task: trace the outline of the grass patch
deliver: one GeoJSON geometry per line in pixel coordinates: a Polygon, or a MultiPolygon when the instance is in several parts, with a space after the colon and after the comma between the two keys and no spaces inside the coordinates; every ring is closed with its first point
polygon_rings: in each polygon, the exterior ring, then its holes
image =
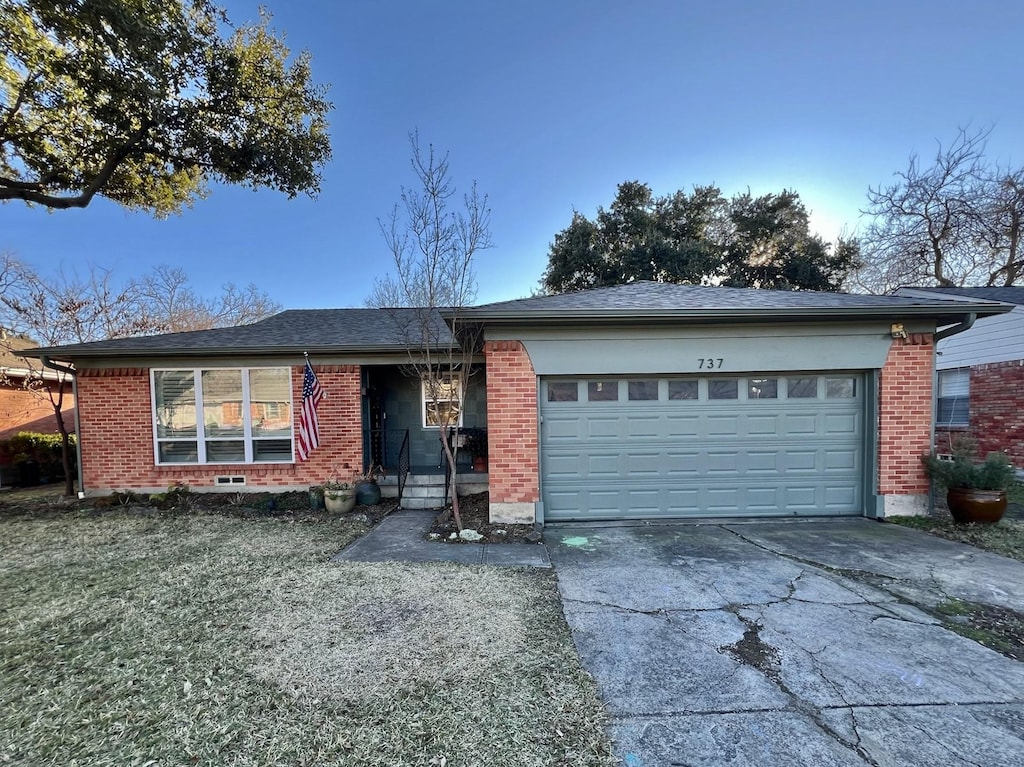
{"type": "Polygon", "coordinates": [[[5,516],[0,527],[0,764],[120,766],[225,765],[611,765],[604,715],[593,681],[581,668],[565,623],[552,573],[436,564],[329,563],[328,556],[365,531],[361,524],[333,520],[242,519],[212,515],[159,516],[114,508],[108,511],[5,516]]]}
{"type": "Polygon", "coordinates": [[[951,517],[945,516],[934,517],[888,517],[887,521],[904,526],[925,531],[947,539],[969,544],[988,551],[1024,562],[1024,521],[1004,519],[994,525],[974,524],[961,525],[953,522],[951,517]]]}
{"type": "Polygon", "coordinates": [[[947,628],[1018,661],[1024,660],[1024,614],[1007,608],[955,599],[948,599],[937,606],[936,611],[947,628]]]}

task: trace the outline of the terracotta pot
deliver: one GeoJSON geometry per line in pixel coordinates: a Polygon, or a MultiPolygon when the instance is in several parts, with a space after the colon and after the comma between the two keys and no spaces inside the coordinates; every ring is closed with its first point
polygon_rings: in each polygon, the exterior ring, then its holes
{"type": "Polygon", "coordinates": [[[487,471],[488,466],[487,462],[487,458],[482,456],[477,456],[473,458],[473,470],[481,472],[487,471]]]}
{"type": "Polygon", "coordinates": [[[961,524],[972,523],[992,524],[998,522],[1003,516],[1007,507],[1007,497],[1005,491],[996,491],[961,488],[950,488],[947,493],[947,503],[951,514],[956,522],[961,524]]]}

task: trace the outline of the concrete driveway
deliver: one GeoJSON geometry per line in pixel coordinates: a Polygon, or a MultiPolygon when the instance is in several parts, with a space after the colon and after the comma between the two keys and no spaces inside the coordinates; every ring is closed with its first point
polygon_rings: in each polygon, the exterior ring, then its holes
{"type": "Polygon", "coordinates": [[[550,527],[544,534],[582,663],[596,678],[613,720],[612,733],[620,759],[629,767],[664,765],[1024,765],[1024,665],[946,629],[933,615],[935,606],[954,598],[1024,611],[1024,564],[893,525],[858,519],[711,524],[550,527]]]}

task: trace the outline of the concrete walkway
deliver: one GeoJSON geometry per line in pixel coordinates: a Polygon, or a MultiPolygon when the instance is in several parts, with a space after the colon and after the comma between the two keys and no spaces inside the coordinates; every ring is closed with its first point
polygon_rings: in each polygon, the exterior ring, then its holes
{"type": "Polygon", "coordinates": [[[454,543],[431,542],[425,539],[437,510],[400,510],[389,515],[369,532],[332,558],[333,561],[353,561],[376,562],[389,561],[434,562],[447,561],[465,564],[479,564],[495,566],[551,568],[551,563],[545,545],[515,544],[454,543]]]}
{"type": "Polygon", "coordinates": [[[666,767],[670,765],[802,765],[828,767],[971,765],[1024,767],[1024,665],[943,627],[936,607],[955,598],[1024,612],[1024,564],[902,527],[865,520],[810,520],[806,521],[619,526],[556,526],[544,531],[567,617],[584,666],[595,678],[612,719],[612,734],[619,759],[627,767],[666,767]]]}

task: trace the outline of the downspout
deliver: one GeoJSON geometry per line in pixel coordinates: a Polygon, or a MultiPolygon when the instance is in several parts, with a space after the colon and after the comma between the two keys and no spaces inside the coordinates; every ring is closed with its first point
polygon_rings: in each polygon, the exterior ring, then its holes
{"type": "Polygon", "coordinates": [[[79,399],[77,389],[77,378],[74,368],[53,362],[48,356],[44,355],[39,358],[43,366],[69,376],[72,382],[72,392],[75,404],[74,411],[74,429],[76,437],[75,444],[76,458],[77,456],[79,498],[84,497],[83,470],[81,448],[79,412],[79,399]]]}
{"type": "Polygon", "coordinates": [[[935,344],[944,339],[969,330],[973,325],[977,318],[977,313],[971,313],[964,316],[964,318],[957,324],[939,331],[934,334],[933,340],[935,344]]]}

